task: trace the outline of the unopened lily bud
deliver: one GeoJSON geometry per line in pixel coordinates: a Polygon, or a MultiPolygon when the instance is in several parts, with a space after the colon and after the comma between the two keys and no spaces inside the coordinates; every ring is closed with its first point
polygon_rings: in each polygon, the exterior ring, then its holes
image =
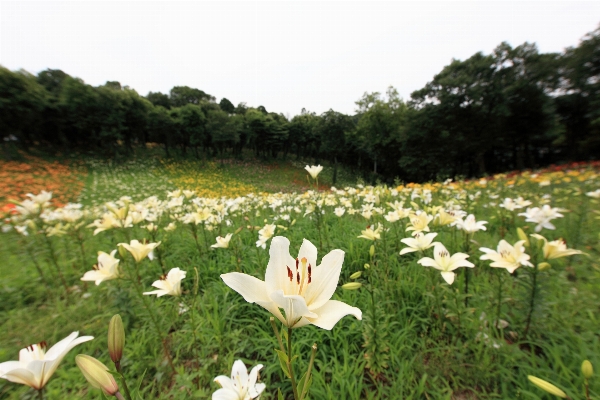
{"type": "Polygon", "coordinates": [[[539,263],[538,266],[537,265],[539,271],[543,271],[547,270],[551,268],[551,264],[550,264],[547,262],[541,262],[543,263],[539,263]]]}
{"type": "Polygon", "coordinates": [[[581,367],[582,372],[585,378],[588,379],[592,377],[593,373],[593,367],[590,361],[588,360],[584,360],[581,367]]]}
{"type": "Polygon", "coordinates": [[[235,234],[239,234],[243,229],[243,227],[239,227],[234,233],[235,234]]]}
{"type": "Polygon", "coordinates": [[[561,398],[567,398],[566,393],[559,388],[552,384],[548,382],[534,376],[529,375],[528,378],[532,383],[541,389],[551,394],[561,398]]]}
{"type": "Polygon", "coordinates": [[[117,246],[118,252],[121,258],[124,259],[126,256],[128,252],[127,251],[123,246],[117,246]]]}
{"type": "Polygon", "coordinates": [[[119,314],[117,314],[112,317],[109,324],[108,335],[108,347],[111,359],[113,363],[117,363],[121,360],[125,343],[125,334],[123,325],[122,320],[119,314]]]}
{"type": "Polygon", "coordinates": [[[355,279],[359,278],[362,274],[362,271],[358,271],[354,273],[350,276],[350,279],[355,279]]]}
{"type": "Polygon", "coordinates": [[[371,266],[367,263],[364,264],[364,269],[369,269],[370,267],[371,266]]]}
{"type": "Polygon", "coordinates": [[[369,253],[370,257],[373,257],[375,253],[375,246],[373,245],[372,244],[369,250],[369,253]]]}
{"type": "Polygon", "coordinates": [[[86,379],[94,388],[100,389],[107,395],[113,396],[119,392],[119,388],[113,376],[108,372],[108,368],[102,363],[96,359],[90,356],[81,354],[76,356],[76,362],[79,368],[86,379]]]}
{"type": "Polygon", "coordinates": [[[525,247],[529,247],[530,246],[530,242],[528,237],[525,233],[521,228],[517,228],[517,234],[520,240],[524,240],[525,241],[524,245],[525,247]]]}
{"type": "Polygon", "coordinates": [[[362,285],[362,283],[358,282],[351,282],[343,285],[342,284],[342,289],[347,290],[355,290],[359,289],[362,285]]]}

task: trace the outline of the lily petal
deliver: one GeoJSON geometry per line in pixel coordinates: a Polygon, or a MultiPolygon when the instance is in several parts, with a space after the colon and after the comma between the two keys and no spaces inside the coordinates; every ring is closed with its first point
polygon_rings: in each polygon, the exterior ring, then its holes
{"type": "Polygon", "coordinates": [[[266,289],[266,283],[252,276],[241,273],[233,272],[221,275],[222,280],[232,289],[242,295],[247,302],[252,303],[256,303],[270,312],[283,323],[286,322],[278,307],[268,296],[266,289]]]}
{"type": "Polygon", "coordinates": [[[238,400],[240,399],[239,394],[235,391],[228,389],[222,388],[215,391],[212,395],[212,400],[238,400]]]}
{"type": "Polygon", "coordinates": [[[444,280],[450,285],[454,282],[455,277],[455,273],[453,272],[441,272],[441,274],[444,280]]]}
{"type": "Polygon", "coordinates": [[[350,306],[347,304],[340,301],[330,300],[318,309],[314,310],[318,317],[316,318],[307,317],[309,322],[323,329],[331,330],[338,321],[345,316],[350,314],[354,316],[359,320],[362,320],[362,313],[360,309],[350,306]]]}
{"type": "Polygon", "coordinates": [[[1,377],[15,383],[23,384],[31,387],[35,389],[41,389],[40,383],[36,378],[32,371],[24,368],[17,368],[9,371],[5,373],[1,377]]]}
{"type": "Polygon", "coordinates": [[[305,293],[306,304],[310,310],[318,309],[325,304],[334,294],[338,284],[345,254],[342,250],[336,249],[327,254],[322,260],[320,265],[312,270],[312,281],[308,286],[305,293]]]}
{"type": "Polygon", "coordinates": [[[287,268],[295,269],[295,260],[289,255],[289,247],[290,243],[288,239],[284,237],[278,236],[272,239],[271,245],[269,250],[270,256],[266,271],[263,293],[272,293],[281,289],[287,294],[293,294],[293,283],[289,280],[287,268]]]}
{"type": "Polygon", "coordinates": [[[271,294],[271,300],[280,307],[284,309],[287,326],[291,326],[302,317],[311,317],[316,318],[317,314],[311,312],[308,308],[304,297],[297,295],[285,295],[282,289],[271,294]]]}

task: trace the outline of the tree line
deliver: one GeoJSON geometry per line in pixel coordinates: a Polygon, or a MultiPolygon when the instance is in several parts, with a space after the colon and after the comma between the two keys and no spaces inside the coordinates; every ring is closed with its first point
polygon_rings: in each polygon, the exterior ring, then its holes
{"type": "Polygon", "coordinates": [[[35,76],[24,71],[11,71],[0,66],[0,130],[5,149],[11,146],[27,150],[40,145],[52,152],[93,152],[108,157],[125,157],[148,143],[161,144],[166,156],[209,157],[241,156],[245,149],[262,158],[291,157],[330,161],[334,166],[343,165],[363,174],[366,179],[422,181],[459,176],[478,176],[507,170],[540,167],[551,163],[595,159],[600,155],[600,32],[599,28],[585,36],[577,47],[568,48],[562,53],[540,53],[535,45],[527,43],[514,48],[503,42],[489,56],[480,52],[463,61],[454,60],[421,89],[413,92],[408,100],[402,100],[392,86],[384,93],[366,93],[356,103],[356,114],[350,115],[330,110],[319,115],[305,110],[293,118],[241,103],[236,106],[226,98],[219,100],[201,90],[184,86],[173,87],[168,94],[151,92],[145,97],[116,81],[95,88],[60,70],[45,70],[35,76]]]}

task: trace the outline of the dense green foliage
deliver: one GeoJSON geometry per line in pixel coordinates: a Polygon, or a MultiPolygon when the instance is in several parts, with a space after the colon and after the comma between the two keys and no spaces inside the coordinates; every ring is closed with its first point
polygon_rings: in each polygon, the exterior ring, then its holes
{"type": "Polygon", "coordinates": [[[241,103],[236,107],[225,97],[217,103],[215,97],[201,90],[184,86],[176,86],[167,94],[151,92],[145,97],[117,82],[107,82],[104,86],[93,87],[59,70],[45,70],[34,76],[23,71],[13,72],[0,67],[0,129],[5,137],[6,154],[10,156],[9,146],[27,148],[39,143],[53,152],[91,151],[112,157],[126,156],[147,143],[162,143],[167,156],[193,154],[197,158],[221,156],[228,152],[239,157],[245,148],[264,158],[292,155],[316,160],[328,159],[335,164],[342,163],[361,173],[367,181],[386,180],[423,181],[454,176],[477,176],[506,170],[537,167],[559,162],[595,159],[600,150],[600,28],[585,36],[579,45],[560,54],[540,54],[535,45],[526,43],[514,48],[504,42],[488,55],[478,53],[463,61],[454,60],[421,89],[414,92],[408,102],[401,99],[392,87],[384,97],[378,93],[367,93],[357,101],[357,113],[351,116],[330,110],[320,115],[305,110],[290,120],[261,106],[254,108],[241,103]]]}

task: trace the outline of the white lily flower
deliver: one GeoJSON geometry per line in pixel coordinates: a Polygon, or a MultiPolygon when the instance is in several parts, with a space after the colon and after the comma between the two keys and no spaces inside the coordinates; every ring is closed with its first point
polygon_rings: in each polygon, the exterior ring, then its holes
{"type": "Polygon", "coordinates": [[[265,388],[265,383],[257,383],[259,369],[262,369],[263,365],[259,364],[253,367],[249,375],[246,367],[240,359],[233,363],[231,378],[223,375],[218,376],[214,379],[222,388],[213,393],[212,400],[251,400],[259,397],[265,388]]]}
{"type": "Polygon", "coordinates": [[[481,247],[479,250],[486,253],[479,258],[481,259],[494,261],[489,265],[492,267],[508,269],[508,272],[512,274],[515,270],[521,266],[525,266],[533,267],[533,264],[529,263],[530,256],[525,253],[525,247],[522,245],[526,242],[523,240],[517,241],[512,247],[506,240],[501,240],[497,247],[497,251],[487,248],[481,247]]]}
{"type": "Polygon", "coordinates": [[[227,248],[229,247],[229,243],[232,237],[232,233],[228,233],[225,237],[217,236],[216,239],[216,244],[211,245],[212,248],[227,248]]]}
{"type": "Polygon", "coordinates": [[[57,343],[46,352],[46,342],[31,345],[19,351],[19,361],[8,361],[0,364],[0,378],[6,379],[12,382],[23,384],[38,390],[42,389],[47,383],[55,371],[66,354],[74,347],[79,344],[93,339],[93,336],[83,336],[78,338],[78,332],[74,332],[57,343]]]}
{"type": "Polygon", "coordinates": [[[110,254],[100,251],[98,253],[98,263],[94,266],[94,270],[86,272],[81,279],[83,281],[95,281],[95,285],[99,285],[102,281],[118,278],[120,273],[118,265],[120,261],[114,257],[117,250],[113,250],[110,254]]]}
{"type": "Polygon", "coordinates": [[[130,244],[124,243],[119,243],[118,246],[122,246],[131,253],[134,258],[138,263],[148,256],[148,257],[152,257],[150,255],[155,248],[161,244],[161,242],[155,243],[141,243],[137,240],[131,240],[130,244]]]}
{"type": "Polygon", "coordinates": [[[304,169],[310,174],[313,179],[316,179],[319,174],[323,169],[323,166],[320,165],[316,166],[310,166],[310,168],[307,164],[304,169]]]}
{"type": "Polygon", "coordinates": [[[145,295],[151,295],[155,294],[159,297],[166,295],[176,296],[180,296],[182,292],[181,287],[181,280],[185,278],[186,274],[186,271],[183,271],[178,268],[172,268],[169,272],[165,278],[164,276],[159,280],[155,281],[152,285],[160,290],[151,291],[142,293],[145,295]]]}
{"type": "Polygon", "coordinates": [[[532,208],[528,208],[526,212],[517,215],[526,217],[526,222],[533,222],[537,224],[535,228],[535,232],[539,233],[543,228],[552,230],[556,229],[554,225],[549,221],[558,218],[563,217],[563,215],[559,213],[564,210],[557,208],[553,208],[546,204],[542,208],[536,207],[532,208]]]}
{"type": "Polygon", "coordinates": [[[476,221],[474,214],[470,214],[463,220],[459,218],[456,222],[456,228],[463,230],[468,233],[472,233],[476,232],[480,230],[486,230],[486,227],[484,225],[488,223],[487,221],[476,221]]]}
{"type": "Polygon", "coordinates": [[[543,254],[545,259],[549,260],[573,255],[584,254],[582,251],[574,249],[568,249],[566,243],[562,238],[553,241],[549,241],[541,235],[537,234],[532,234],[531,236],[539,240],[543,240],[544,244],[543,249],[543,254]]]}
{"type": "Polygon", "coordinates": [[[356,238],[362,238],[373,241],[377,240],[381,238],[381,233],[383,229],[382,225],[379,222],[378,225],[376,229],[373,229],[373,225],[367,227],[365,230],[361,231],[361,235],[356,238]]]}
{"type": "Polygon", "coordinates": [[[450,254],[443,244],[437,243],[434,248],[434,259],[427,257],[422,258],[416,262],[426,267],[433,267],[441,271],[441,274],[445,281],[450,285],[454,282],[455,276],[454,270],[460,267],[466,267],[473,268],[474,264],[465,260],[470,256],[464,253],[456,253],[450,257],[450,254]]]}
{"type": "Polygon", "coordinates": [[[308,324],[312,324],[324,329],[330,330],[342,317],[351,314],[361,321],[362,317],[361,310],[336,300],[330,300],[336,289],[344,258],[344,251],[337,249],[332,251],[323,258],[320,265],[316,267],[317,255],[317,249],[312,243],[305,239],[300,249],[298,257],[294,260],[289,253],[290,242],[287,238],[278,236],[273,238],[269,252],[270,256],[264,282],[250,275],[234,272],[220,275],[224,282],[231,288],[243,296],[245,300],[251,303],[256,303],[269,311],[287,327],[297,328],[308,324]],[[285,318],[281,312],[280,308],[284,309],[285,318]]]}
{"type": "Polygon", "coordinates": [[[403,248],[400,252],[400,256],[410,252],[423,251],[439,243],[437,242],[432,242],[437,235],[437,233],[431,233],[424,235],[422,233],[418,233],[414,238],[405,238],[400,241],[410,247],[403,248]]]}

